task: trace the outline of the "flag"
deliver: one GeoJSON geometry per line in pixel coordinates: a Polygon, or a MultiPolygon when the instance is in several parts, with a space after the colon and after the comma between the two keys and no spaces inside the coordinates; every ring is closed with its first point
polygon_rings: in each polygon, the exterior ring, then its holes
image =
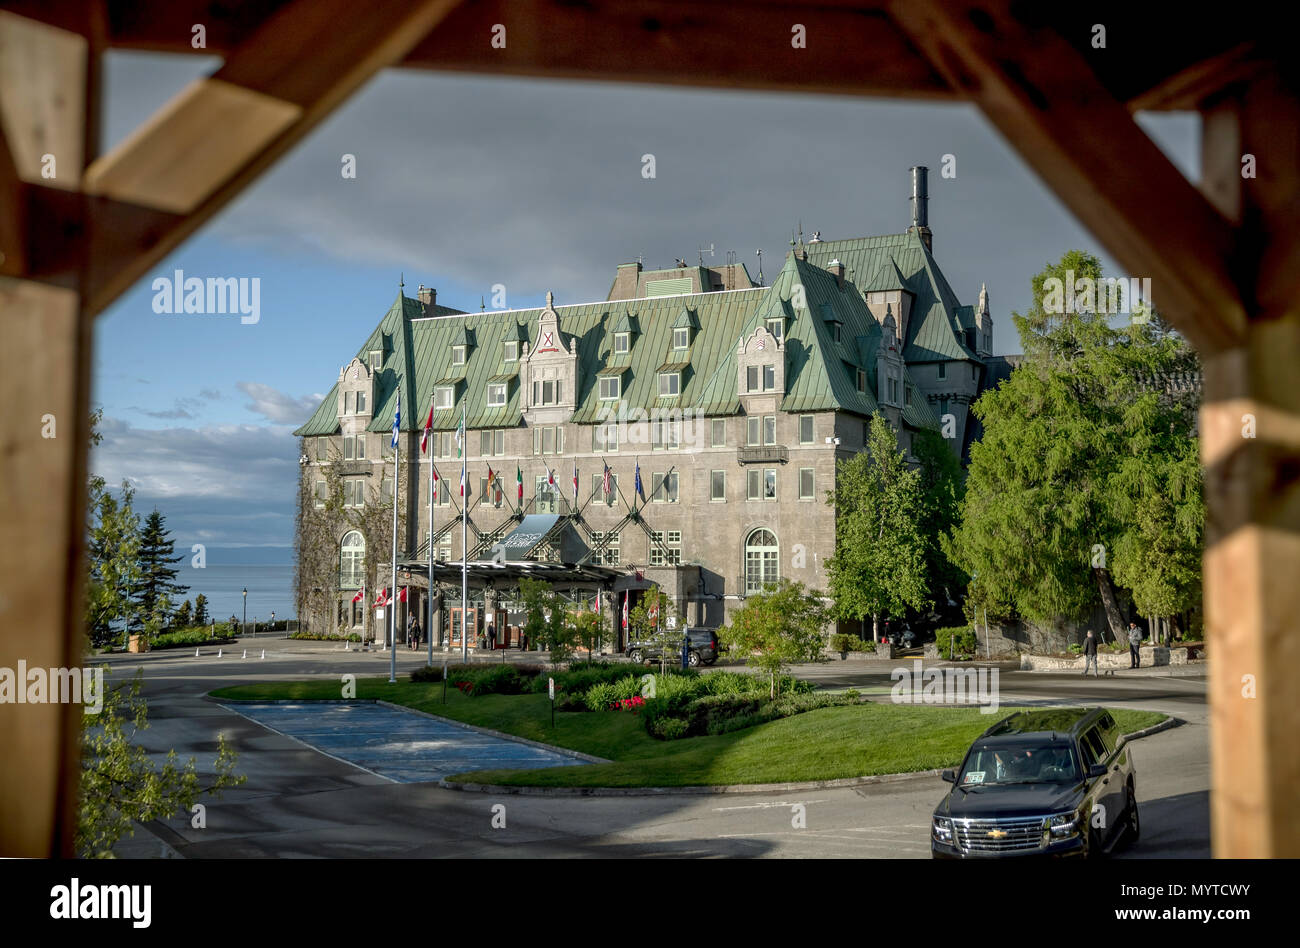
{"type": "Polygon", "coordinates": [[[421,439],[420,448],[422,454],[426,453],[426,450],[429,442],[432,429],[434,409],[432,400],[423,434],[421,439]]]}
{"type": "Polygon", "coordinates": [[[400,391],[397,398],[393,427],[391,446],[394,450],[398,447],[398,442],[400,423],[400,391]]]}
{"type": "Polygon", "coordinates": [[[384,587],[374,602],[374,607],[376,608],[384,606],[388,604],[388,592],[386,587],[384,587]]]}
{"type": "Polygon", "coordinates": [[[622,626],[625,631],[628,626],[628,608],[629,594],[625,593],[622,612],[622,626]]]}
{"type": "Polygon", "coordinates": [[[493,471],[489,463],[488,468],[487,484],[489,491],[493,488],[495,480],[497,476],[493,471]]]}
{"type": "Polygon", "coordinates": [[[573,471],[573,496],[574,506],[576,507],[578,501],[579,479],[579,474],[575,457],[573,471]]]}
{"type": "Polygon", "coordinates": [[[598,591],[593,601],[592,611],[598,615],[600,615],[601,611],[600,595],[598,591]]]}
{"type": "Polygon", "coordinates": [[[356,595],[350,600],[354,603],[360,602],[364,599],[365,591],[364,584],[356,595]]]}
{"type": "Polygon", "coordinates": [[[432,490],[435,497],[436,498],[438,494],[441,478],[437,471],[436,466],[432,467],[432,490]]]}
{"type": "Polygon", "coordinates": [[[463,415],[455,434],[455,438],[458,450],[458,457],[463,457],[464,451],[463,452],[465,437],[464,417],[463,415]]]}
{"type": "Polygon", "coordinates": [[[548,477],[547,478],[547,486],[549,491],[553,492],[556,485],[554,471],[548,467],[546,467],[548,477]]]}
{"type": "Polygon", "coordinates": [[[521,506],[523,502],[523,484],[521,467],[517,466],[517,472],[516,477],[518,501],[521,506]]]}
{"type": "Polygon", "coordinates": [[[467,487],[466,468],[463,458],[462,461],[462,467],[460,485],[460,495],[463,500],[467,495],[467,487]]]}
{"type": "Polygon", "coordinates": [[[639,459],[637,460],[635,471],[634,491],[645,503],[645,498],[639,467],[639,459]]]}
{"type": "Polygon", "coordinates": [[[400,590],[398,600],[399,601],[404,603],[408,601],[407,596],[407,587],[402,587],[400,590]]]}
{"type": "Polygon", "coordinates": [[[602,462],[604,466],[603,478],[602,483],[603,491],[608,500],[613,492],[611,470],[606,463],[602,462]]]}

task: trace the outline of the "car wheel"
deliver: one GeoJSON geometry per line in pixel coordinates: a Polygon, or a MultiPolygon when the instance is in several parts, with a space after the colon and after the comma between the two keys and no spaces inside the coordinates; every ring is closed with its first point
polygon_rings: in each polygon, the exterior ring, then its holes
{"type": "Polygon", "coordinates": [[[701,663],[701,655],[696,651],[689,651],[688,664],[692,667],[698,667],[701,663]]]}
{"type": "Polygon", "coordinates": [[[1126,809],[1126,836],[1125,847],[1131,847],[1140,839],[1140,829],[1138,807],[1134,786],[1130,783],[1127,790],[1128,803],[1126,809]]]}
{"type": "Polygon", "coordinates": [[[643,655],[640,649],[634,649],[628,653],[630,661],[636,664],[643,664],[643,655]]]}

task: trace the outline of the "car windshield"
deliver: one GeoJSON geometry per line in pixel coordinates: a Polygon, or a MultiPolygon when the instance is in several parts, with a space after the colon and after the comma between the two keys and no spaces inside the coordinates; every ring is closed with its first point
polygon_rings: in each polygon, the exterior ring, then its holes
{"type": "Polygon", "coordinates": [[[979,786],[1071,782],[1078,781],[1080,773],[1075,756],[1070,746],[1064,743],[1002,744],[977,747],[971,753],[958,781],[958,786],[967,789],[979,786]]]}

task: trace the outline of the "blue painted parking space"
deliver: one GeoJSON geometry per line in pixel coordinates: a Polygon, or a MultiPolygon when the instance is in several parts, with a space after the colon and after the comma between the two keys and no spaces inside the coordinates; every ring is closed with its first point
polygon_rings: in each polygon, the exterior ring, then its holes
{"type": "Polygon", "coordinates": [[[582,764],[586,762],[544,749],[452,725],[418,713],[372,704],[307,703],[283,704],[239,704],[226,707],[333,756],[358,765],[397,782],[410,783],[435,781],[452,774],[491,769],[534,769],[582,764]]]}

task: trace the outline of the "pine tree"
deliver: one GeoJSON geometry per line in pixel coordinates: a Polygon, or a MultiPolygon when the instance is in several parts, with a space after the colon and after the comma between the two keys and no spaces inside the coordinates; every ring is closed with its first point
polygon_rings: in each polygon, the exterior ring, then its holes
{"type": "Polygon", "coordinates": [[[189,626],[193,623],[191,603],[187,598],[176,611],[172,619],[172,626],[178,628],[184,628],[189,626]]]}
{"type": "Polygon", "coordinates": [[[123,482],[121,500],[105,489],[104,479],[97,476],[90,480],[88,508],[90,513],[88,548],[89,574],[87,588],[87,628],[91,646],[105,647],[121,641],[122,630],[137,623],[138,610],[132,594],[139,581],[139,555],[140,537],[139,520],[132,507],[134,494],[128,482],[123,482]]]}
{"type": "Polygon", "coordinates": [[[188,587],[174,582],[178,572],[172,565],[181,561],[184,556],[174,555],[174,540],[168,535],[163,515],[155,508],[148,517],[141,532],[139,554],[140,577],[134,591],[134,597],[139,609],[137,623],[154,613],[156,600],[164,596],[174,598],[187,591],[188,587]]]}
{"type": "Polygon", "coordinates": [[[204,594],[198,594],[194,600],[193,623],[197,626],[203,626],[208,624],[210,620],[207,607],[208,601],[204,594]]]}

